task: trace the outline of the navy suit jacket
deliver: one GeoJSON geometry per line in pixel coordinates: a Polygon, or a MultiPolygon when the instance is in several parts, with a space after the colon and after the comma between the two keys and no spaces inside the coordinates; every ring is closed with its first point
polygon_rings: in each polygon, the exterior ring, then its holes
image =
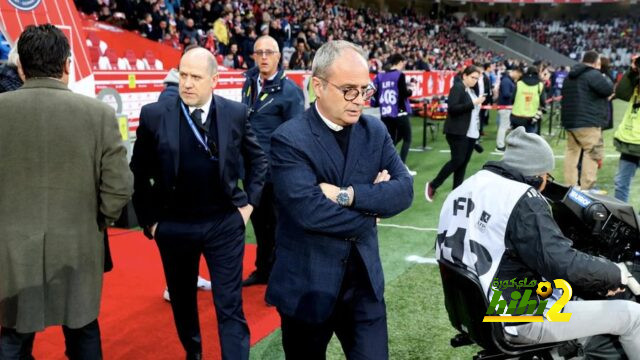
{"type": "MultiPolygon", "coordinates": [[[[164,101],[149,104],[142,107],[137,135],[130,167],[134,174],[134,186],[133,203],[140,225],[146,227],[157,222],[161,213],[169,206],[168,201],[171,197],[171,192],[175,190],[175,181],[179,166],[180,133],[180,97],[172,97],[164,101]]],[[[243,104],[214,95],[218,142],[220,177],[224,192],[230,197],[234,206],[239,207],[251,204],[255,207],[259,202],[267,168],[267,158],[258,143],[251,129],[247,115],[247,107],[243,104]],[[244,190],[238,187],[238,181],[241,176],[244,165],[244,190]]]]}
{"type": "Polygon", "coordinates": [[[397,214],[410,206],[413,196],[413,180],[398,155],[386,128],[380,120],[364,115],[352,126],[346,160],[334,136],[313,107],[280,126],[273,135],[271,146],[272,176],[278,212],[275,259],[267,291],[267,301],[276,306],[280,312],[307,322],[321,322],[326,320],[331,314],[341,286],[351,245],[356,246],[363,260],[372,286],[378,300],[383,300],[384,282],[378,247],[376,217],[386,218],[397,214]],[[342,207],[326,198],[319,186],[323,181],[340,187],[353,186],[356,200],[351,208],[342,207]],[[373,185],[377,173],[385,169],[391,174],[391,181],[373,185]]]}

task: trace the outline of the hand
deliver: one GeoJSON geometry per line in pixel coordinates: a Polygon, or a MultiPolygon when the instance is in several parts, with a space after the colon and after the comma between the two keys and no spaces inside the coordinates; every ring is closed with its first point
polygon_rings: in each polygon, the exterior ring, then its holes
{"type": "MultiPolygon", "coordinates": [[[[340,190],[340,188],[334,185],[326,183],[320,183],[319,185],[323,193],[328,199],[337,204],[338,204],[337,199],[338,194],[340,190]]],[[[346,189],[349,196],[349,202],[346,206],[351,206],[353,202],[354,196],[354,189],[350,186],[346,189]]]]}
{"type": "Polygon", "coordinates": [[[485,101],[486,97],[483,95],[478,97],[473,101],[474,106],[475,105],[477,105],[481,104],[485,101]]]}
{"type": "Polygon", "coordinates": [[[616,265],[620,269],[621,275],[621,284],[628,286],[631,291],[634,295],[640,295],[640,285],[638,282],[630,272],[624,263],[616,263],[616,265]]]}
{"type": "Polygon", "coordinates": [[[616,295],[625,291],[625,289],[623,288],[616,288],[618,289],[608,290],[608,291],[606,295],[608,297],[616,295]]]}
{"type": "Polygon", "coordinates": [[[245,225],[247,224],[251,214],[253,210],[253,206],[250,204],[245,205],[247,206],[242,207],[238,207],[238,211],[239,211],[243,219],[245,225]]]}
{"type": "Polygon", "coordinates": [[[158,223],[157,222],[155,223],[154,224],[150,226],[149,231],[150,229],[150,233],[155,239],[155,234],[158,223]]]}
{"type": "Polygon", "coordinates": [[[334,185],[326,183],[320,183],[319,185],[321,190],[325,196],[327,198],[333,202],[337,204],[337,196],[339,192],[340,188],[334,185]]]}
{"type": "Polygon", "coordinates": [[[377,184],[382,182],[386,182],[390,180],[390,175],[386,169],[377,174],[376,178],[373,183],[373,184],[377,184]]]}

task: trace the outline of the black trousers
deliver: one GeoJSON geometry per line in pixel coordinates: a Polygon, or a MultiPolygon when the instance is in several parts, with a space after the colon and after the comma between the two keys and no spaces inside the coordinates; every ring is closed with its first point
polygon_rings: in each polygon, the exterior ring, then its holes
{"type": "Polygon", "coordinates": [[[459,186],[464,180],[466,168],[471,156],[476,140],[463,135],[446,134],[446,139],[449,145],[451,152],[451,160],[444,165],[431,183],[431,186],[436,190],[453,172],[453,189],[459,186]]]}
{"type": "MultiPolygon", "coordinates": [[[[71,360],[98,360],[102,359],[102,354],[100,334],[98,321],[97,319],[82,327],[77,329],[72,329],[62,325],[66,348],[65,354],[71,360]]],[[[0,329],[0,360],[33,360],[32,351],[35,337],[35,333],[19,333],[15,329],[7,328],[0,329]]]]}
{"type": "Polygon", "coordinates": [[[166,220],[159,223],[156,230],[155,238],[160,252],[167,284],[171,299],[171,305],[179,338],[188,356],[202,352],[201,338],[197,304],[197,282],[200,256],[204,256],[210,273],[214,302],[218,324],[219,338],[223,359],[249,359],[249,329],[242,308],[241,278],[244,249],[244,223],[241,215],[236,209],[213,217],[208,220],[191,222],[166,220]]]}
{"type": "Polygon", "coordinates": [[[352,246],[343,281],[333,313],[327,321],[318,324],[306,322],[280,313],[281,318],[282,340],[286,360],[325,360],[327,346],[334,332],[339,340],[347,359],[352,360],[378,359],[383,360],[388,359],[388,339],[386,315],[386,308],[384,300],[378,301],[373,292],[366,269],[355,246],[352,246]]]}
{"type": "Polygon", "coordinates": [[[403,163],[406,163],[412,140],[412,136],[410,120],[409,116],[400,116],[396,118],[390,117],[382,117],[381,119],[386,126],[393,142],[394,146],[398,144],[401,140],[403,143],[400,152],[400,157],[403,163]]]}
{"type": "Polygon", "coordinates": [[[256,238],[257,248],[256,260],[255,262],[257,275],[264,278],[268,278],[272,268],[274,259],[275,235],[276,213],[275,200],[273,190],[273,184],[267,181],[264,186],[260,202],[251,215],[251,219],[256,238]]]}

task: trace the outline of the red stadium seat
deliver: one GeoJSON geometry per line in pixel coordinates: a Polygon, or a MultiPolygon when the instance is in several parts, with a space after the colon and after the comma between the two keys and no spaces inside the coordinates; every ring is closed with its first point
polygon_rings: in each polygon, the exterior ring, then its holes
{"type": "Polygon", "coordinates": [[[90,60],[93,68],[96,69],[98,66],[99,61],[100,57],[100,51],[98,47],[97,46],[93,46],[88,48],[89,50],[90,60]]]}
{"type": "Polygon", "coordinates": [[[92,31],[88,31],[87,33],[87,37],[91,42],[93,47],[98,47],[100,43],[100,39],[96,32],[92,31]]]}
{"type": "Polygon", "coordinates": [[[126,49],[124,58],[125,57],[129,63],[132,69],[135,69],[136,67],[137,57],[135,53],[132,49],[126,49]]]}
{"type": "Polygon", "coordinates": [[[112,68],[115,69],[119,68],[118,67],[117,65],[118,61],[118,57],[115,50],[109,48],[109,49],[106,50],[105,55],[108,58],[112,68]]]}

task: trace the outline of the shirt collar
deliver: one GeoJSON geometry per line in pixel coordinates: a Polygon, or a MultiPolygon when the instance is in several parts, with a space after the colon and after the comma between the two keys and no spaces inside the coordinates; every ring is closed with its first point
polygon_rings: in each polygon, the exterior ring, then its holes
{"type": "MultiPolygon", "coordinates": [[[[263,79],[261,74],[259,74],[258,77],[257,83],[257,87],[258,93],[260,93],[262,89],[262,79],[263,79]]],[[[274,79],[278,74],[278,70],[277,72],[267,79],[266,81],[270,81],[274,79]]]]}
{"type": "Polygon", "coordinates": [[[339,125],[332,122],[322,115],[322,113],[318,110],[317,101],[314,105],[318,114],[321,119],[325,124],[328,127],[333,131],[336,132],[340,131],[344,129],[344,127],[339,125]]]}
{"type": "Polygon", "coordinates": [[[202,116],[203,124],[206,120],[211,106],[213,95],[211,94],[208,99],[206,103],[200,107],[190,106],[189,107],[189,111],[190,115],[195,109],[199,109],[203,110],[202,116]]]}

